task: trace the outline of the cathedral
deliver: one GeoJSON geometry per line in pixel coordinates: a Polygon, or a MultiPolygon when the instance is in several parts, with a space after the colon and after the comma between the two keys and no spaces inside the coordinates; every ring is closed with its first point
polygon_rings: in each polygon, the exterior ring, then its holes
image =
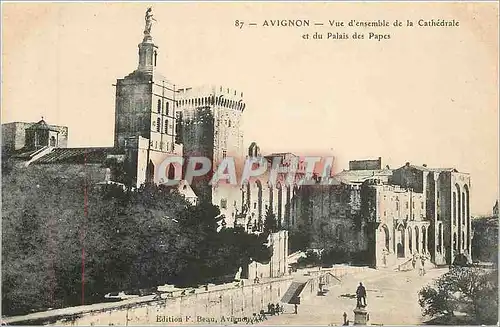
{"type": "Polygon", "coordinates": [[[184,181],[185,164],[169,164],[166,168],[162,163],[169,157],[189,158],[197,155],[209,158],[214,168],[227,156],[241,159],[260,158],[270,167],[275,158],[279,158],[284,166],[295,160],[299,162],[298,176],[318,180],[318,175],[306,176],[303,158],[289,152],[262,155],[259,146],[253,142],[247,149],[243,143],[242,119],[247,108],[243,92],[223,86],[189,87],[178,87],[157,70],[160,47],[154,43],[151,33],[152,12],[148,10],[143,40],[138,46],[138,64],[136,70],[116,81],[114,143],[112,147],[88,148],[67,148],[68,127],[49,125],[44,119],[36,123],[10,123],[2,125],[2,148],[23,167],[65,165],[93,167],[100,182],[106,184],[113,183],[133,190],[146,183],[162,183],[161,176],[180,179],[177,188],[192,204],[205,200],[218,206],[228,227],[241,226],[250,232],[262,231],[267,213],[274,214],[280,227],[292,231],[309,230],[314,248],[333,248],[355,255],[361,263],[376,267],[401,265],[417,255],[427,255],[435,265],[451,265],[457,256],[462,255],[471,260],[470,176],[453,168],[435,168],[407,163],[396,169],[382,166],[382,159],[350,161],[349,169],[330,176],[322,176],[327,180],[315,185],[301,185],[270,181],[269,174],[250,179],[242,185],[210,185],[208,178],[199,178],[190,183],[184,181]]]}

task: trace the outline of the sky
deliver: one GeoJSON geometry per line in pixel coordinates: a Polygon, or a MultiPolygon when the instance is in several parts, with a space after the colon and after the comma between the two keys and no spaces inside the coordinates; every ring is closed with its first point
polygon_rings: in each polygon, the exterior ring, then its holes
{"type": "Polygon", "coordinates": [[[452,167],[471,174],[471,214],[490,214],[498,193],[498,3],[240,3],[2,3],[2,122],[46,120],[50,124],[69,126],[69,146],[113,146],[115,90],[113,84],[137,68],[138,60],[138,44],[142,41],[145,9],[152,5],[155,19],[151,35],[159,48],[158,69],[177,86],[219,85],[242,91],[247,102],[243,125],[245,146],[256,141],[263,153],[292,152],[300,154],[335,155],[338,170],[347,169],[349,160],[383,157],[383,164],[395,168],[410,162],[417,165],[426,164],[430,167],[452,167]],[[353,21],[383,20],[394,21],[442,19],[459,21],[459,27],[419,27],[357,28],[329,26],[329,20],[353,21]],[[283,19],[310,19],[311,27],[264,27],[262,22],[283,19]],[[364,40],[326,40],[326,33],[366,33],[364,40]],[[390,39],[377,41],[366,39],[369,32],[390,34],[390,39]],[[302,34],[325,34],[322,40],[303,39],[302,34]],[[235,20],[246,22],[242,29],[235,27],[235,20]],[[314,22],[323,22],[324,26],[314,26],[314,22]],[[254,21],[258,26],[247,26],[254,21]]]}

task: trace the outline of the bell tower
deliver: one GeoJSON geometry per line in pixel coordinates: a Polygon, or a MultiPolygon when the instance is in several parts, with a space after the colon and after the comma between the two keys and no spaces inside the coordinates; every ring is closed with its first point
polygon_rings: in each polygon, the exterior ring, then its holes
{"type": "Polygon", "coordinates": [[[148,8],[145,15],[145,24],[144,37],[142,42],[138,45],[139,49],[139,60],[138,71],[148,74],[152,74],[156,66],[157,58],[157,53],[158,47],[154,44],[151,36],[151,32],[152,22],[156,21],[153,17],[152,8],[148,8]]]}

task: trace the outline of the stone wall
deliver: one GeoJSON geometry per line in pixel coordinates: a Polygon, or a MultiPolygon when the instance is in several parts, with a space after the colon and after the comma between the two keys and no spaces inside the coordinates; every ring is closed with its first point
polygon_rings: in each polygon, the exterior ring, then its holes
{"type": "Polygon", "coordinates": [[[377,158],[379,159],[371,160],[357,160],[349,161],[349,170],[379,170],[382,168],[381,157],[377,158]]]}
{"type": "MultiPolygon", "coordinates": [[[[19,150],[25,147],[29,146],[29,134],[27,137],[26,129],[34,125],[36,123],[15,122],[10,123],[2,124],[2,146],[11,151],[19,150]]],[[[67,147],[68,139],[68,128],[64,126],[48,125],[52,129],[51,133],[56,137],[57,141],[57,147],[61,147],[63,148],[67,147]]]]}
{"type": "Polygon", "coordinates": [[[183,296],[179,296],[153,301],[152,296],[127,300],[115,303],[109,303],[63,309],[17,317],[7,318],[6,321],[10,324],[24,324],[83,325],[132,325],[161,323],[166,324],[186,324],[201,323],[206,324],[213,323],[222,324],[227,323],[232,324],[235,319],[241,319],[245,317],[251,317],[262,309],[267,310],[267,304],[279,302],[291,283],[291,276],[255,284],[245,279],[243,287],[234,283],[222,285],[214,290],[196,289],[194,293],[183,296]]]}
{"type": "Polygon", "coordinates": [[[264,264],[254,261],[249,264],[248,269],[248,278],[251,280],[267,278],[271,278],[282,277],[289,274],[288,261],[288,231],[282,229],[281,231],[274,233],[269,236],[269,245],[272,249],[272,254],[269,263],[264,264]]]}

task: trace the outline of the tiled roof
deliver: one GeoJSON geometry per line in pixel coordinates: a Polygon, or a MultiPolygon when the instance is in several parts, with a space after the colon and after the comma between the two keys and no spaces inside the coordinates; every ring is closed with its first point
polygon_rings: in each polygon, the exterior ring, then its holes
{"type": "Polygon", "coordinates": [[[68,163],[78,163],[83,164],[84,162],[89,163],[101,163],[105,160],[107,155],[113,153],[114,148],[110,147],[101,148],[95,147],[90,148],[56,148],[51,152],[44,156],[38,159],[33,162],[35,164],[68,163]]]}
{"type": "Polygon", "coordinates": [[[41,120],[27,128],[29,129],[46,130],[58,131],[57,129],[52,126],[48,124],[42,119],[43,120],[41,120]]]}
{"type": "Polygon", "coordinates": [[[19,150],[14,152],[13,155],[14,158],[23,159],[30,159],[39,151],[45,148],[45,147],[43,148],[33,149],[29,149],[23,148],[19,150]]]}

